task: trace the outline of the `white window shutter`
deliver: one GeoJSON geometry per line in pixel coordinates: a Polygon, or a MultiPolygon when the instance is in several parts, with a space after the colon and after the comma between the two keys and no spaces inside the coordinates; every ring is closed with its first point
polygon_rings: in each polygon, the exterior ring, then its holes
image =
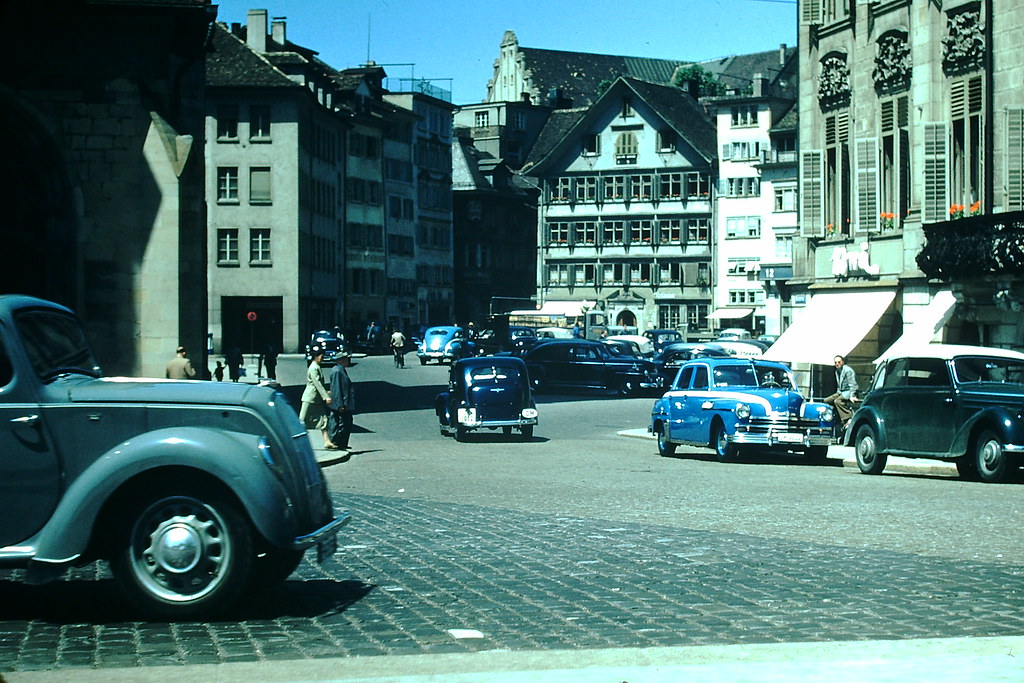
{"type": "Polygon", "coordinates": [[[856,229],[863,231],[877,231],[879,227],[879,215],[880,211],[878,201],[879,190],[878,155],[878,138],[862,138],[855,141],[855,148],[857,213],[856,222],[856,229]]]}
{"type": "Polygon", "coordinates": [[[800,152],[800,213],[799,220],[801,228],[801,234],[805,236],[820,236],[824,231],[823,218],[823,155],[821,150],[805,150],[800,152]]]}
{"type": "Polygon", "coordinates": [[[722,144],[722,150],[721,157],[723,160],[727,160],[731,159],[732,144],[722,144]]]}
{"type": "Polygon", "coordinates": [[[930,122],[924,124],[924,187],[923,220],[926,224],[948,220],[947,177],[948,137],[948,125],[944,122],[930,122]]]}
{"type": "Polygon", "coordinates": [[[800,0],[800,25],[819,25],[822,23],[821,18],[821,0],[800,0]]]}
{"type": "Polygon", "coordinates": [[[1008,110],[1007,117],[1006,169],[1007,173],[1006,184],[1006,208],[1010,211],[1024,210],[1024,109],[1013,108],[1008,110]]]}

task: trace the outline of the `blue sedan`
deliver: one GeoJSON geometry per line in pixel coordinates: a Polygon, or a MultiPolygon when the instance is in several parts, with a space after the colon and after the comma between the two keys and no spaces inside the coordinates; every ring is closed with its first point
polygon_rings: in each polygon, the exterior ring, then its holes
{"type": "Polygon", "coordinates": [[[649,430],[658,437],[659,452],[665,456],[674,455],[677,446],[685,444],[713,448],[720,461],[735,459],[741,447],[799,451],[816,460],[824,460],[832,439],[833,409],[826,404],[807,401],[799,391],[788,367],[777,362],[732,357],[695,359],[682,365],[671,387],[654,405],[649,430]]]}

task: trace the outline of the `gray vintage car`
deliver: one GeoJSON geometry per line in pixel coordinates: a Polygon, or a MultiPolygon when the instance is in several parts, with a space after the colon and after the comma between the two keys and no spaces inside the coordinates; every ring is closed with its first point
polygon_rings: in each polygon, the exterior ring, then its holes
{"type": "Polygon", "coordinates": [[[316,547],[319,562],[331,557],[336,549],[336,531],[350,519],[347,513],[336,514],[323,476],[315,460],[305,428],[283,394],[269,387],[232,383],[102,377],[77,317],[67,308],[31,297],[0,296],[0,553],[0,567],[22,568],[28,584],[60,578],[67,567],[106,558],[124,595],[146,616],[161,618],[193,618],[218,612],[236,601],[245,592],[285,580],[300,563],[307,548],[316,547]]]}

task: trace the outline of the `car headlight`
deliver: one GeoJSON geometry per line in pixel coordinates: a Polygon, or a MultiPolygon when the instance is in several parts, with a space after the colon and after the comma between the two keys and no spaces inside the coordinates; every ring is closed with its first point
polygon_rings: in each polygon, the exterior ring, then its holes
{"type": "Polygon", "coordinates": [[[538,411],[534,408],[526,408],[521,411],[521,415],[523,418],[530,419],[536,418],[538,415],[538,411]]]}
{"type": "Polygon", "coordinates": [[[477,424],[477,412],[475,408],[458,408],[458,421],[463,424],[468,425],[473,425],[477,424]]]}
{"type": "Polygon", "coordinates": [[[751,414],[750,405],[743,403],[739,403],[734,407],[734,412],[736,416],[739,420],[745,420],[749,418],[751,414]]]}
{"type": "Polygon", "coordinates": [[[833,409],[829,406],[819,406],[817,409],[820,422],[832,422],[834,418],[834,414],[833,409]]]}

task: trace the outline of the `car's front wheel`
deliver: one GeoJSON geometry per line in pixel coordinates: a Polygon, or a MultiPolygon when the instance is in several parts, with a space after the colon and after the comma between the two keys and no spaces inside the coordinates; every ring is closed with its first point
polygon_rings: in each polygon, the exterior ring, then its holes
{"type": "Polygon", "coordinates": [[[455,428],[455,437],[456,441],[461,442],[466,441],[469,431],[468,429],[460,425],[455,428]]]}
{"type": "Polygon", "coordinates": [[[159,494],[140,498],[130,507],[118,540],[119,546],[112,560],[112,566],[116,581],[129,600],[147,616],[158,618],[194,618],[219,612],[235,601],[248,582],[253,562],[252,527],[234,503],[221,494],[203,487],[173,487],[159,494]]]}
{"type": "Polygon", "coordinates": [[[877,439],[874,430],[868,425],[862,425],[857,429],[854,445],[857,464],[861,472],[865,474],[881,474],[885,467],[887,459],[886,455],[878,452],[877,439]]]}
{"type": "Polygon", "coordinates": [[[739,449],[737,445],[729,441],[727,433],[723,424],[719,422],[715,425],[712,437],[712,442],[717,457],[720,462],[728,462],[736,459],[738,455],[739,449]]]}
{"type": "Polygon", "coordinates": [[[985,430],[980,435],[976,443],[975,461],[979,477],[982,481],[992,483],[1004,482],[1009,475],[1010,467],[1004,452],[1002,439],[994,432],[990,430],[985,430]]]}
{"type": "Polygon", "coordinates": [[[534,433],[534,425],[524,425],[520,428],[521,436],[523,441],[531,441],[533,437],[534,433]]]}

